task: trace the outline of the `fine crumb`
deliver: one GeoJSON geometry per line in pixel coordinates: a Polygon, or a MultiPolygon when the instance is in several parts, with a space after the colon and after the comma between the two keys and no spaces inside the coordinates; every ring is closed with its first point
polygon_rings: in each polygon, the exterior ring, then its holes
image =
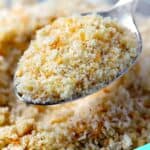
{"type": "Polygon", "coordinates": [[[72,99],[92,93],[99,89],[103,87],[108,83],[112,81],[122,72],[131,65],[133,61],[137,56],[136,47],[135,36],[127,29],[123,27],[118,23],[112,19],[108,18],[103,18],[99,16],[92,14],[94,15],[82,16],[75,16],[63,18],[59,18],[50,25],[47,26],[37,32],[36,38],[31,44],[20,60],[15,77],[15,83],[17,92],[22,96],[22,98],[28,101],[36,101],[43,103],[47,101],[54,101],[52,102],[67,100],[72,99]]]}

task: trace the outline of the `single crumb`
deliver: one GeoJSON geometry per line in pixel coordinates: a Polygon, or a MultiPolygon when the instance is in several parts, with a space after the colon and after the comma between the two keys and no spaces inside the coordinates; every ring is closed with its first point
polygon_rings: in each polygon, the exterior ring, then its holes
{"type": "Polygon", "coordinates": [[[89,15],[87,16],[75,16],[63,18],[59,18],[50,25],[47,26],[37,32],[36,39],[32,42],[27,50],[22,57],[19,63],[15,76],[15,84],[17,92],[21,95],[23,99],[30,101],[44,103],[48,101],[58,102],[59,101],[64,101],[69,99],[73,99],[79,96],[83,96],[92,93],[98,89],[103,87],[109,82],[115,79],[120,73],[130,66],[137,55],[136,48],[135,35],[125,28],[116,21],[109,18],[102,18],[101,16],[93,15],[89,15]]]}

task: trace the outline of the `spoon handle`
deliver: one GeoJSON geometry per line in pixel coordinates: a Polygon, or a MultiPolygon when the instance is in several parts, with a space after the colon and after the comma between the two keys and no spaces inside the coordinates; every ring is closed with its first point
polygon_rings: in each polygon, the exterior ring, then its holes
{"type": "Polygon", "coordinates": [[[123,8],[128,9],[128,11],[133,12],[135,11],[137,5],[137,1],[139,0],[120,0],[116,3],[115,8],[120,8],[125,9],[123,8]]]}

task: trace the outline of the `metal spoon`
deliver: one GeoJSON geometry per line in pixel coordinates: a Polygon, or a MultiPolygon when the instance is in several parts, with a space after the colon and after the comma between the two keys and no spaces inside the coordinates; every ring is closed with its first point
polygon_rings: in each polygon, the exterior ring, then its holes
{"type": "MultiPolygon", "coordinates": [[[[137,49],[137,56],[130,67],[131,68],[135,63],[142,50],[142,43],[141,36],[135,23],[133,15],[133,11],[136,4],[136,0],[119,0],[119,1],[113,8],[108,11],[102,12],[97,12],[97,15],[99,15],[103,17],[109,17],[114,18],[121,24],[125,27],[127,28],[136,35],[137,49]]],[[[16,88],[15,87],[15,92],[19,100],[26,102],[27,104],[44,105],[50,105],[62,103],[79,99],[85,97],[82,95],[77,95],[74,97],[70,99],[66,99],[62,101],[57,101],[59,102],[49,99],[48,100],[43,102],[44,101],[39,102],[39,101],[32,100],[29,98],[23,98],[21,94],[17,92],[16,88]]],[[[115,80],[122,76],[123,75],[130,69],[128,68],[127,68],[121,72],[118,73],[118,75],[115,80]]],[[[92,93],[90,92],[86,94],[89,95],[101,89],[100,85],[98,88],[98,86],[93,88],[89,90],[91,91],[92,89],[92,93]]],[[[112,81],[107,83],[103,86],[105,87],[107,86],[114,81],[114,80],[112,81]]],[[[83,13],[85,14],[80,14],[83,15],[88,15],[92,13],[83,13]]]]}

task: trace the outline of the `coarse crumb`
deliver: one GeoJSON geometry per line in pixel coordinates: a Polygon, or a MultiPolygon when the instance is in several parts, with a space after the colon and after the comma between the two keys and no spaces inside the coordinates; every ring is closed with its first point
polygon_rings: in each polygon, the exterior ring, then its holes
{"type": "Polygon", "coordinates": [[[15,78],[15,83],[17,92],[22,95],[22,97],[28,101],[39,101],[44,103],[46,101],[60,101],[69,99],[73,99],[79,96],[83,96],[96,91],[96,89],[104,87],[109,82],[114,80],[118,75],[121,72],[130,66],[137,55],[136,51],[136,47],[135,36],[129,31],[120,25],[115,21],[109,18],[103,18],[99,16],[95,15],[91,15],[87,16],[75,16],[63,18],[59,18],[50,25],[47,26],[37,32],[36,38],[31,44],[20,60],[17,70],[15,78]]]}

